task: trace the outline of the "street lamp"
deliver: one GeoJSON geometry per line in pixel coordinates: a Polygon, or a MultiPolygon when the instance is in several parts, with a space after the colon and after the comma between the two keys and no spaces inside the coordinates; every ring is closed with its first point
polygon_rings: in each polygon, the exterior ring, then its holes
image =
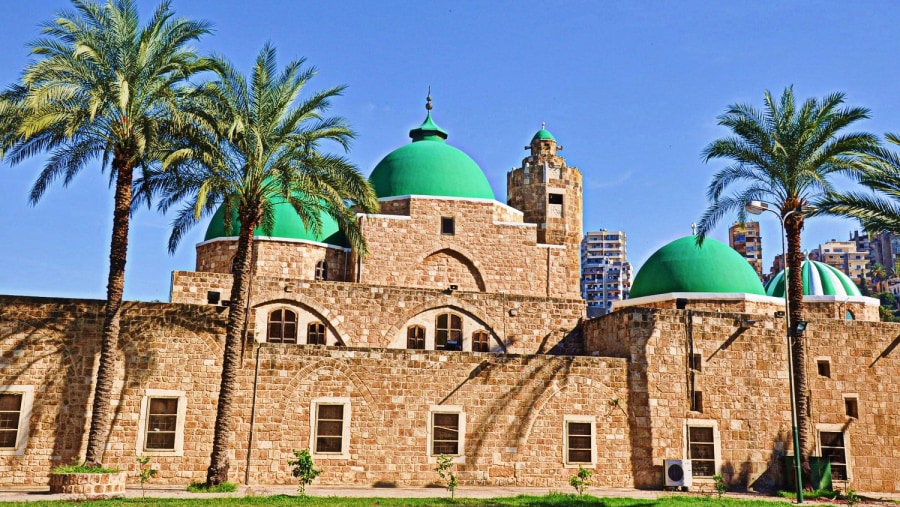
{"type": "Polygon", "coordinates": [[[796,497],[798,505],[803,503],[799,439],[797,419],[797,411],[794,386],[794,371],[790,321],[788,273],[785,240],[785,219],[798,210],[794,209],[783,215],[769,207],[769,203],[758,201],[751,201],[745,207],[746,211],[754,215],[760,215],[766,211],[773,213],[779,218],[781,229],[782,256],[784,275],[784,291],[785,313],[786,332],[788,355],[790,400],[796,476],[795,482],[796,486],[796,497]]]}

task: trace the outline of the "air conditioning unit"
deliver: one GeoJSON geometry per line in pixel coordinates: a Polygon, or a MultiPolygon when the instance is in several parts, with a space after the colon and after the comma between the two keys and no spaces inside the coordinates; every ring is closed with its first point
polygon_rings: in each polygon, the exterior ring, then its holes
{"type": "Polygon", "coordinates": [[[671,487],[690,488],[692,484],[692,469],[690,460],[672,459],[667,459],[665,462],[665,487],[671,487]]]}

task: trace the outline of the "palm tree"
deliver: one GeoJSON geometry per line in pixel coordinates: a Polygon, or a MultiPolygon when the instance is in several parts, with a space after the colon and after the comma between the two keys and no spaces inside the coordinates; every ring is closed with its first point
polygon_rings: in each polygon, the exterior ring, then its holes
{"type": "Polygon", "coordinates": [[[73,0],[74,10],[64,10],[43,26],[43,37],[30,44],[36,59],[25,68],[20,82],[4,91],[1,108],[15,108],[16,120],[0,122],[0,149],[13,165],[42,152],[50,155],[31,191],[30,202],[36,204],[53,181],[61,177],[65,186],[84,168],[97,162],[101,171],[110,170],[110,183],[115,182],[113,222],[106,303],[99,362],[85,462],[99,466],[110,427],[110,410],[124,281],[133,177],[156,162],[159,151],[172,135],[186,130],[187,123],[179,108],[180,84],[193,74],[207,69],[208,61],[197,57],[187,45],[210,31],[208,23],[175,18],[168,1],[161,2],[146,26],[141,26],[134,0],[109,0],[104,6],[88,0],[73,0]]]}
{"type": "MultiPolygon", "coordinates": [[[[820,100],[808,99],[801,104],[795,104],[792,87],[787,87],[778,102],[766,90],[762,112],[747,104],[732,104],[718,119],[718,124],[728,128],[732,135],[712,142],[703,151],[704,160],[727,159],[732,163],[715,174],[707,190],[709,205],[699,222],[698,243],[702,240],[726,213],[735,213],[743,220],[745,206],[756,199],[774,205],[781,217],[787,239],[787,270],[792,273],[800,273],[803,259],[800,235],[812,201],[835,190],[830,179],[837,173],[851,174],[858,170],[859,153],[870,151],[878,146],[878,138],[868,133],[844,133],[846,128],[858,121],[868,118],[870,112],[864,108],[839,107],[844,103],[844,93],[834,93],[820,100]],[[736,188],[730,195],[724,194],[729,187],[736,188]]],[[[809,436],[806,361],[806,352],[803,340],[792,339],[795,399],[799,431],[799,453],[808,476],[809,436]]],[[[795,336],[797,323],[802,320],[803,304],[803,290],[801,276],[791,276],[788,289],[789,296],[790,336],[795,336]]]]}
{"type": "MultiPolygon", "coordinates": [[[[819,213],[853,218],[859,220],[865,230],[873,232],[888,231],[900,235],[900,155],[886,147],[879,147],[865,154],[861,161],[862,171],[857,174],[857,181],[873,192],[832,192],[815,201],[815,205],[819,213]]],[[[900,145],[900,136],[889,133],[884,136],[891,144],[900,145]]],[[[894,267],[894,274],[900,273],[900,260],[894,267]]]]}
{"type": "Polygon", "coordinates": [[[315,74],[315,68],[303,68],[304,58],[290,62],[282,72],[277,72],[275,48],[266,44],[259,53],[249,81],[227,62],[219,61],[220,78],[199,89],[193,112],[215,126],[205,143],[193,143],[171,152],[163,163],[169,170],[150,175],[143,183],[164,195],[158,207],[164,212],[172,206],[183,203],[173,222],[169,248],[173,252],[186,231],[219,206],[224,208],[226,231],[237,228],[238,244],[235,257],[221,383],[207,485],[215,485],[227,481],[229,466],[227,454],[232,421],[232,408],[241,342],[247,317],[246,310],[252,271],[252,252],[255,229],[269,235],[273,228],[273,205],[287,202],[294,208],[306,227],[317,233],[321,228],[321,214],[326,213],[336,220],[353,248],[362,256],[368,252],[350,203],[359,211],[374,212],[378,207],[377,198],[368,182],[355,167],[342,157],[321,152],[319,146],[324,141],[334,141],[346,150],[354,134],[342,118],[322,116],[332,98],[341,94],[344,87],[331,88],[311,95],[308,99],[298,102],[299,94],[315,74]]]}

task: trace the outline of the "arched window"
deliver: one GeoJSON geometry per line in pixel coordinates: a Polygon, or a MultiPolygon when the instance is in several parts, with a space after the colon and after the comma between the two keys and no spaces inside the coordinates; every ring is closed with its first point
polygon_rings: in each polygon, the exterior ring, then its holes
{"type": "Polygon", "coordinates": [[[285,309],[281,309],[273,311],[269,314],[267,336],[267,341],[271,343],[296,343],[297,339],[297,314],[291,310],[285,309]]]}
{"type": "Polygon", "coordinates": [[[846,310],[845,315],[845,320],[854,320],[855,318],[855,317],[852,311],[848,310],[846,310]]]}
{"type": "Polygon", "coordinates": [[[425,349],[425,328],[421,326],[409,326],[407,332],[407,349],[425,349]]]}
{"type": "Polygon", "coordinates": [[[485,330],[480,330],[473,333],[472,338],[472,352],[490,352],[489,341],[489,335],[485,330]]]}
{"type": "Polygon", "coordinates": [[[327,263],[325,260],[321,260],[316,264],[315,273],[315,281],[324,281],[328,279],[328,275],[327,271],[328,271],[327,263]]]}
{"type": "Polygon", "coordinates": [[[322,323],[314,322],[307,325],[307,344],[314,345],[326,345],[326,338],[325,327],[322,323]]]}
{"type": "Polygon", "coordinates": [[[462,344],[462,320],[460,316],[450,313],[437,315],[436,322],[435,349],[439,350],[461,350],[462,344]]]}

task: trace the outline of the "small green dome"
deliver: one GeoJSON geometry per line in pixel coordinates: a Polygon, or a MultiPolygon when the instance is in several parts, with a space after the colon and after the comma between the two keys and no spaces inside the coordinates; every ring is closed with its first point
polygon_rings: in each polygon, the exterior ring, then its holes
{"type": "MultiPolygon", "coordinates": [[[[338,246],[346,246],[346,240],[337,223],[329,214],[323,212],[320,218],[322,223],[320,235],[316,236],[307,230],[294,208],[288,202],[280,202],[273,205],[274,221],[271,237],[298,240],[305,240],[326,243],[338,246]]],[[[204,240],[206,241],[218,238],[238,236],[240,229],[236,209],[232,219],[232,231],[230,235],[225,233],[224,208],[220,206],[215,212],[207,229],[204,240]]],[[[261,227],[257,227],[253,234],[257,237],[267,236],[261,227]]]]}
{"type": "MultiPolygon", "coordinates": [[[[862,296],[858,287],[849,276],[830,265],[817,261],[805,260],[801,266],[801,271],[804,295],[823,296],[862,296]]],[[[767,295],[777,297],[784,297],[785,272],[784,270],[772,278],[766,286],[767,295]]]]}
{"type": "Polygon", "coordinates": [[[434,123],[429,112],[422,125],[410,131],[412,142],[391,152],[378,163],[368,179],[379,198],[408,195],[424,195],[448,197],[495,199],[492,189],[484,173],[475,161],[462,151],[445,143],[448,133],[434,123]]]}
{"type": "Polygon", "coordinates": [[[630,294],[632,298],[677,292],[692,293],[742,293],[765,295],[762,284],[752,266],[738,253],[727,245],[712,238],[706,238],[701,248],[696,245],[696,236],[687,236],[674,241],[657,250],[646,262],[636,275],[630,294]]]}
{"type": "Polygon", "coordinates": [[[551,140],[556,141],[555,137],[547,130],[544,127],[533,136],[532,141],[539,140],[551,140]]]}

